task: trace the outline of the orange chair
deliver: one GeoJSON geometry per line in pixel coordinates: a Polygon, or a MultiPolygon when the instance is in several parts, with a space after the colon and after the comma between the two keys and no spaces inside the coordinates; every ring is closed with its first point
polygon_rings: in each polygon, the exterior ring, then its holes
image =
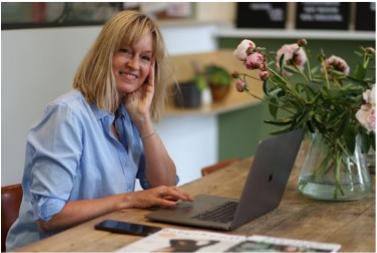
{"type": "Polygon", "coordinates": [[[20,206],[23,194],[21,184],[16,184],[12,185],[1,187],[1,251],[4,252],[6,251],[5,242],[8,232],[11,226],[15,221],[18,218],[20,206]]]}
{"type": "Polygon", "coordinates": [[[205,176],[211,173],[226,167],[232,164],[241,160],[241,159],[236,158],[232,158],[215,164],[213,165],[207,166],[201,169],[201,175],[204,176],[205,176]]]}

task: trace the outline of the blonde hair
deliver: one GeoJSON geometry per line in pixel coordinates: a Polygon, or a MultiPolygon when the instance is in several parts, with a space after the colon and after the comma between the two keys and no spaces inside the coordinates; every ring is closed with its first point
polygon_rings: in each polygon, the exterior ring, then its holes
{"type": "Polygon", "coordinates": [[[76,73],[73,82],[73,87],[81,91],[87,102],[96,104],[99,109],[104,109],[109,112],[113,112],[118,108],[119,94],[116,88],[115,78],[112,69],[112,63],[114,54],[124,45],[133,45],[139,41],[141,37],[147,33],[151,33],[154,39],[153,52],[153,57],[155,60],[155,93],[152,102],[150,113],[153,120],[157,122],[159,121],[167,99],[167,87],[173,80],[173,65],[166,51],[164,41],[161,33],[156,23],[146,15],[136,11],[122,11],[107,21],[95,42],[84,58],[76,73]]]}

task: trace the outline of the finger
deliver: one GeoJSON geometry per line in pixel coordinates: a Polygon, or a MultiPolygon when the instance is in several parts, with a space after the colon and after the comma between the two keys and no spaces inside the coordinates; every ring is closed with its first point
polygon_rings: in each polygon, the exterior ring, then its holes
{"type": "Polygon", "coordinates": [[[178,193],[186,198],[186,201],[191,201],[191,202],[193,201],[193,197],[189,194],[180,188],[174,187],[173,186],[174,191],[178,191],[176,192],[178,193]]]}
{"type": "Polygon", "coordinates": [[[139,96],[140,91],[139,93],[137,89],[136,91],[130,92],[132,93],[127,93],[126,96],[126,100],[130,102],[131,102],[139,98],[140,94],[139,96]]]}
{"type": "Polygon", "coordinates": [[[179,204],[179,201],[167,199],[165,198],[160,198],[157,202],[156,204],[159,206],[168,207],[172,207],[177,205],[178,202],[179,204]]]}
{"type": "Polygon", "coordinates": [[[155,72],[155,61],[153,61],[151,65],[148,77],[148,83],[153,86],[154,86],[155,72]]]}
{"type": "Polygon", "coordinates": [[[186,193],[182,190],[176,187],[168,187],[170,188],[166,188],[166,192],[164,192],[164,196],[178,200],[188,201],[192,201],[193,200],[191,196],[190,195],[186,193]]]}

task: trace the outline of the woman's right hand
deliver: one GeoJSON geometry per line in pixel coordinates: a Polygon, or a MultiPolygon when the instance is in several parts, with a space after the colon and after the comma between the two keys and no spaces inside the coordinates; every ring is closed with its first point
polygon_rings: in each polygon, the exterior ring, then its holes
{"type": "Polygon", "coordinates": [[[187,201],[192,202],[193,200],[192,196],[181,189],[175,186],[160,186],[146,190],[133,192],[125,195],[127,196],[126,202],[127,208],[148,208],[153,206],[157,206],[168,207],[174,206],[180,201],[187,201]]]}
{"type": "Polygon", "coordinates": [[[118,194],[96,199],[77,200],[77,201],[72,200],[67,202],[61,211],[54,215],[48,220],[38,220],[37,222],[43,232],[48,233],[63,230],[108,213],[119,210],[129,208],[148,208],[154,206],[170,207],[175,205],[180,201],[193,201],[192,196],[176,186],[159,186],[146,190],[129,193],[118,194]]]}

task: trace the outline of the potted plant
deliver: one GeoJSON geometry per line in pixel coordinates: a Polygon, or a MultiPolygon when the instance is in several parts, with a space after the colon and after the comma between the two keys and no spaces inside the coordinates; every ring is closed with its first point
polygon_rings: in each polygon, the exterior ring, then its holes
{"type": "Polygon", "coordinates": [[[210,89],[212,94],[213,100],[216,101],[220,101],[224,99],[229,92],[232,79],[232,77],[230,73],[223,67],[215,64],[211,64],[207,66],[206,67],[203,73],[210,89]]]}

